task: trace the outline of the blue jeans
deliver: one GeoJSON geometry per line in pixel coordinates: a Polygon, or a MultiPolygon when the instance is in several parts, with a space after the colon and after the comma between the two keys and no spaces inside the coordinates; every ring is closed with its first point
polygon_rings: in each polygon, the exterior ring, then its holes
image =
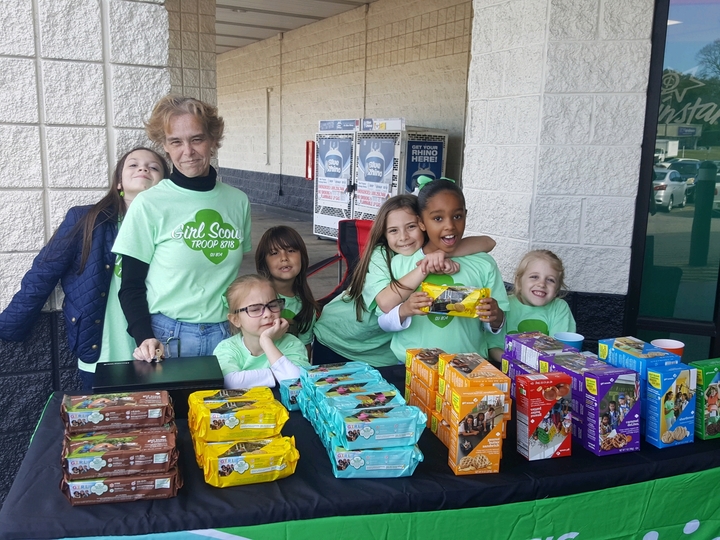
{"type": "Polygon", "coordinates": [[[175,320],[161,314],[152,314],[151,319],[151,324],[154,335],[165,346],[165,357],[191,357],[212,355],[217,345],[224,339],[230,337],[229,325],[227,321],[219,323],[186,323],[175,320]]]}

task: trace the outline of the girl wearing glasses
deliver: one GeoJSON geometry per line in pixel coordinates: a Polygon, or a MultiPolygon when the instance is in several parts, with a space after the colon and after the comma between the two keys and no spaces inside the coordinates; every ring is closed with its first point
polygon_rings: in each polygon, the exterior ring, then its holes
{"type": "Polygon", "coordinates": [[[261,386],[274,387],[277,381],[300,377],[300,367],[309,367],[307,351],[302,342],[296,337],[288,333],[289,324],[287,320],[280,317],[286,301],[278,296],[269,280],[257,275],[246,275],[238,278],[229,286],[226,295],[229,305],[228,319],[233,336],[220,342],[212,353],[217,357],[224,376],[225,388],[231,389],[261,386]]]}

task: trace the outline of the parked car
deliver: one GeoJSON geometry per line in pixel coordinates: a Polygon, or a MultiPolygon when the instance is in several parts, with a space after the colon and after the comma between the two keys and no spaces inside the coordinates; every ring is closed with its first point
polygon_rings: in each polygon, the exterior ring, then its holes
{"type": "Polygon", "coordinates": [[[695,190],[695,183],[701,162],[697,159],[681,158],[675,158],[670,165],[669,169],[674,170],[680,173],[682,179],[686,181],[686,190],[687,202],[694,202],[695,190]]]}
{"type": "Polygon", "coordinates": [[[655,167],[654,172],[653,187],[654,199],[657,206],[669,212],[676,206],[680,207],[684,207],[687,201],[687,182],[682,178],[681,173],[676,170],[659,167],[655,167]]]}

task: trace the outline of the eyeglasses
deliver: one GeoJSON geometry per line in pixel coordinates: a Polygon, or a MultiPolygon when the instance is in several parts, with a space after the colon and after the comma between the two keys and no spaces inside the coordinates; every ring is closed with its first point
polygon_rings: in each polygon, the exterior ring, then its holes
{"type": "Polygon", "coordinates": [[[243,308],[237,309],[232,312],[234,314],[238,314],[245,311],[249,317],[256,318],[261,317],[264,313],[266,308],[270,310],[273,313],[279,313],[285,306],[285,299],[281,298],[280,299],[276,299],[266,304],[253,304],[243,308]]]}

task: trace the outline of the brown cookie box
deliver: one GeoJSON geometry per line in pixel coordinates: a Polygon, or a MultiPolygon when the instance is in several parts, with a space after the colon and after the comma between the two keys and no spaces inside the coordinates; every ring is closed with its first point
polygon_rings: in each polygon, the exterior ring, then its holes
{"type": "Polygon", "coordinates": [[[133,429],[150,426],[161,426],[173,420],[174,414],[169,396],[166,391],[150,391],[146,392],[134,392],[77,396],[65,395],[61,406],[61,416],[66,427],[66,431],[71,434],[81,433],[89,431],[109,431],[127,429],[133,429]]]}
{"type": "Polygon", "coordinates": [[[111,435],[120,436],[133,436],[139,434],[147,434],[154,433],[167,434],[171,433],[177,435],[178,432],[177,427],[174,421],[173,421],[161,426],[147,426],[143,428],[124,430],[117,430],[109,432],[105,431],[100,431],[96,432],[92,431],[74,434],[65,432],[65,439],[72,442],[73,441],[92,438],[103,439],[111,435]]]}
{"type": "Polygon", "coordinates": [[[71,441],[65,440],[62,455],[62,467],[67,478],[73,480],[102,477],[102,478],[154,473],[165,473],[177,464],[178,454],[175,435],[171,433],[136,433],[132,435],[112,432],[106,435],[71,441]]]}
{"type": "Polygon", "coordinates": [[[129,476],[106,479],[90,479],[73,481],[63,478],[61,482],[61,490],[73,506],[123,502],[141,500],[162,499],[176,496],[178,491],[182,486],[182,479],[176,468],[164,473],[129,476]]]}

